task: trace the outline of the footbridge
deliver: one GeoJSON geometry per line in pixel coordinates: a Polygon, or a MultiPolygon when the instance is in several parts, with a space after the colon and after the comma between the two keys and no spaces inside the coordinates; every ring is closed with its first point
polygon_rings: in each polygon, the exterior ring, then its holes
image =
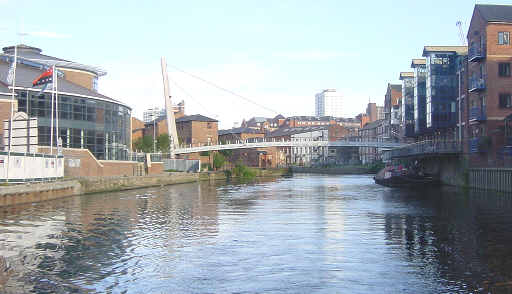
{"type": "Polygon", "coordinates": [[[249,142],[240,142],[228,144],[210,145],[191,147],[184,147],[175,149],[173,154],[184,154],[200,152],[226,150],[259,148],[272,147],[370,147],[384,149],[393,149],[403,147],[407,145],[407,144],[402,143],[371,141],[361,141],[339,140],[337,141],[271,141],[249,142]]]}

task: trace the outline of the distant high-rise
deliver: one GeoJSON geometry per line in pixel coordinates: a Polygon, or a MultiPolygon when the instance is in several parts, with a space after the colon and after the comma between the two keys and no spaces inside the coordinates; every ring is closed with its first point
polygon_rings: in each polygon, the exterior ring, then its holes
{"type": "Polygon", "coordinates": [[[143,121],[144,123],[148,123],[162,116],[165,116],[166,114],[166,113],[165,109],[162,109],[158,107],[154,107],[156,108],[151,108],[144,111],[143,114],[143,121]]]}
{"type": "Polygon", "coordinates": [[[341,117],[343,116],[342,111],[342,96],[338,93],[337,93],[335,89],[327,89],[315,95],[315,116],[326,116],[341,117]]]}

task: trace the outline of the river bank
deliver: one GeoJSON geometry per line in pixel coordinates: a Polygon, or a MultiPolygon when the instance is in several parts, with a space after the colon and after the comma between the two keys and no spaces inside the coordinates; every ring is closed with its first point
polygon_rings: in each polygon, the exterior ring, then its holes
{"type": "Polygon", "coordinates": [[[360,166],[347,166],[345,167],[328,168],[306,167],[291,167],[292,173],[311,173],[320,174],[341,175],[355,175],[372,174],[376,173],[369,168],[360,166]]]}
{"type": "MultiPolygon", "coordinates": [[[[228,178],[222,170],[217,172],[192,173],[174,172],[170,172],[157,175],[124,177],[92,177],[60,180],[55,182],[37,183],[4,186],[0,188],[0,207],[51,200],[65,197],[88,194],[128,190],[159,186],[163,186],[186,183],[201,181],[214,181],[227,180],[228,178]]],[[[288,174],[288,169],[269,169],[265,170],[257,170],[256,174],[256,178],[265,178],[278,177],[288,174]]]]}

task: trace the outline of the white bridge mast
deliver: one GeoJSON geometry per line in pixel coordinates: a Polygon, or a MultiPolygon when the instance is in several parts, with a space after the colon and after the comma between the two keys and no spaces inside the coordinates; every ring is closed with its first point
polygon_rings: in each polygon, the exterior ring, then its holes
{"type": "Polygon", "coordinates": [[[171,158],[175,157],[174,151],[178,146],[178,139],[176,126],[175,121],[174,113],[172,107],[171,96],[169,90],[169,83],[167,69],[167,65],[165,57],[161,57],[161,61],[162,75],[163,79],[164,93],[165,105],[167,121],[168,133],[170,141],[170,154],[171,158]]]}

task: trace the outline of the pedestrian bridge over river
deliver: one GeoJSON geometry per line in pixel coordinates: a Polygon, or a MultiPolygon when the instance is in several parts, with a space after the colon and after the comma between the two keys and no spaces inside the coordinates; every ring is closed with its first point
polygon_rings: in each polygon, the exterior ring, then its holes
{"type": "Polygon", "coordinates": [[[273,147],[369,147],[385,149],[392,149],[406,146],[408,144],[402,143],[371,141],[352,141],[348,140],[328,141],[312,141],[299,140],[295,141],[272,141],[250,142],[240,142],[229,144],[211,145],[183,148],[178,148],[174,150],[174,154],[184,154],[200,152],[225,150],[258,148],[273,147]]]}

